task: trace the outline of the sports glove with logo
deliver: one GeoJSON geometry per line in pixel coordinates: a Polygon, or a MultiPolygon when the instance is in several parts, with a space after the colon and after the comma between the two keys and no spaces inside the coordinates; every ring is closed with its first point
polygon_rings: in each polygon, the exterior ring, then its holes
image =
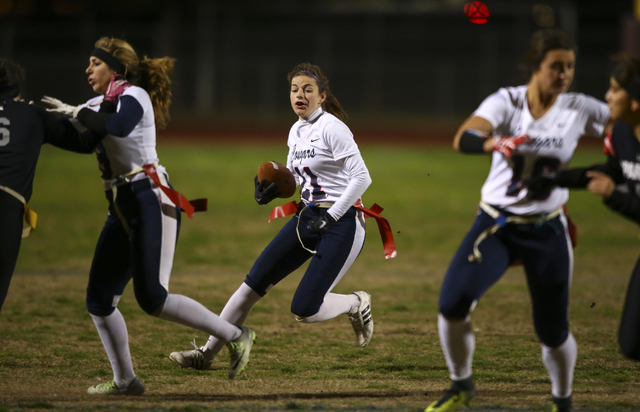
{"type": "Polygon", "coordinates": [[[494,137],[493,150],[502,153],[505,157],[509,158],[512,156],[512,152],[518,148],[518,146],[523,144],[534,140],[527,135],[520,136],[506,136],[494,137]]]}
{"type": "Polygon", "coordinates": [[[255,187],[255,191],[254,198],[258,204],[263,205],[268,203],[272,201],[276,198],[281,195],[281,194],[276,185],[275,182],[273,182],[265,188],[264,186],[268,180],[262,179],[259,183],[257,175],[254,178],[255,187]]]}
{"type": "Polygon", "coordinates": [[[329,232],[332,227],[336,221],[332,216],[327,213],[327,214],[320,216],[316,216],[310,219],[306,228],[316,231],[318,234],[323,235],[329,232]]]}

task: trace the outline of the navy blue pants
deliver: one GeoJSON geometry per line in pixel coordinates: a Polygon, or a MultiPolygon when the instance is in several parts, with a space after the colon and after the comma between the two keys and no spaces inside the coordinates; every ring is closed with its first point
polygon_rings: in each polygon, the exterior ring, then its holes
{"type": "Polygon", "coordinates": [[[475,240],[482,231],[495,223],[494,219],[481,209],[456,253],[445,276],[440,293],[439,307],[443,317],[463,319],[469,314],[471,306],[494,284],[500,279],[510,264],[517,260],[521,261],[524,267],[533,307],[533,319],[536,332],[541,342],[550,347],[557,347],[565,341],[569,333],[568,316],[569,291],[573,265],[573,255],[566,218],[563,214],[546,222],[530,225],[509,224],[503,227],[480,243],[479,248],[483,260],[479,263],[469,263],[468,256],[472,253],[475,240]]]}
{"type": "Polygon", "coordinates": [[[619,329],[618,339],[620,347],[621,353],[625,356],[633,360],[640,361],[640,258],[636,264],[629,283],[619,329]]]}
{"type": "Polygon", "coordinates": [[[17,199],[3,190],[0,190],[0,311],[7,295],[11,279],[14,272],[20,249],[25,206],[17,199]]]}
{"type": "MultiPolygon", "coordinates": [[[[149,314],[155,314],[163,305],[168,294],[168,285],[180,224],[180,212],[152,181],[146,178],[117,187],[116,208],[113,202],[113,194],[111,190],[106,191],[106,196],[109,202],[109,214],[99,238],[91,268],[88,286],[86,303],[89,313],[98,316],[108,316],[113,312],[128,282],[133,278],[135,296],[142,309],[149,314]]],[[[162,180],[166,180],[165,175],[159,175],[162,180]]]]}
{"type": "Polygon", "coordinates": [[[327,213],[327,208],[310,207],[288,221],[260,255],[246,278],[245,283],[261,296],[265,296],[268,290],[298,268],[310,258],[312,259],[295,293],[291,307],[292,314],[303,317],[312,316],[318,312],[326,294],[331,291],[355,260],[363,248],[365,231],[364,218],[356,209],[350,208],[342,218],[338,220],[327,234],[320,236],[314,231],[307,229],[307,223],[312,217],[327,213]],[[316,256],[303,248],[295,231],[300,218],[299,228],[300,236],[306,247],[317,252],[316,256]]]}

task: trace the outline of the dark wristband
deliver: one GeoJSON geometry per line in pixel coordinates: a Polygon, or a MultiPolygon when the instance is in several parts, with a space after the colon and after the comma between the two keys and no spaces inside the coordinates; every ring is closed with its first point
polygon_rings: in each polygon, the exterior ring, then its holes
{"type": "Polygon", "coordinates": [[[462,135],[459,142],[459,147],[461,152],[466,153],[485,153],[484,148],[484,144],[486,140],[486,137],[479,136],[469,131],[465,131],[462,135]]]}

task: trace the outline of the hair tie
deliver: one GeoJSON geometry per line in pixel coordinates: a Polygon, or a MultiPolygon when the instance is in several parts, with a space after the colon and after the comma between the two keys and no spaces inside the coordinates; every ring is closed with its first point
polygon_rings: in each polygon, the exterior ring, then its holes
{"type": "Polygon", "coordinates": [[[114,56],[112,54],[101,48],[95,48],[91,54],[91,56],[97,57],[109,66],[113,70],[117,73],[124,75],[126,71],[125,66],[114,56]]]}
{"type": "Polygon", "coordinates": [[[318,83],[321,90],[321,91],[325,91],[324,90],[322,83],[313,73],[306,71],[301,71],[301,73],[304,73],[309,75],[315,79],[318,83]]]}

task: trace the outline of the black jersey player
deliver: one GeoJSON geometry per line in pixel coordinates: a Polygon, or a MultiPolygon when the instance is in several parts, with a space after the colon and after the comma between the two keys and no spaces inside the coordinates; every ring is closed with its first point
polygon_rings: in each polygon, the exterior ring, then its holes
{"type": "MultiPolygon", "coordinates": [[[[594,194],[602,196],[605,206],[640,224],[640,58],[623,55],[618,58],[619,62],[610,79],[610,86],[605,96],[611,114],[611,118],[615,123],[611,133],[605,140],[606,163],[585,168],[574,168],[561,173],[555,177],[548,179],[540,178],[533,181],[529,185],[537,186],[544,190],[547,184],[556,184],[560,186],[574,188],[585,188],[594,194]]],[[[633,271],[628,287],[619,330],[619,343],[622,354],[631,359],[640,361],[640,286],[640,258],[633,271]]]]}
{"type": "Polygon", "coordinates": [[[0,58],[0,229],[0,304],[0,311],[3,305],[16,264],[23,235],[28,234],[31,229],[23,230],[23,220],[30,222],[31,228],[35,227],[35,215],[26,206],[32,194],[33,181],[41,147],[46,142],[62,148],[79,152],[91,152],[100,139],[100,135],[88,131],[81,133],[67,120],[61,119],[39,107],[20,100],[20,82],[25,77],[22,70],[16,63],[0,58]]]}

